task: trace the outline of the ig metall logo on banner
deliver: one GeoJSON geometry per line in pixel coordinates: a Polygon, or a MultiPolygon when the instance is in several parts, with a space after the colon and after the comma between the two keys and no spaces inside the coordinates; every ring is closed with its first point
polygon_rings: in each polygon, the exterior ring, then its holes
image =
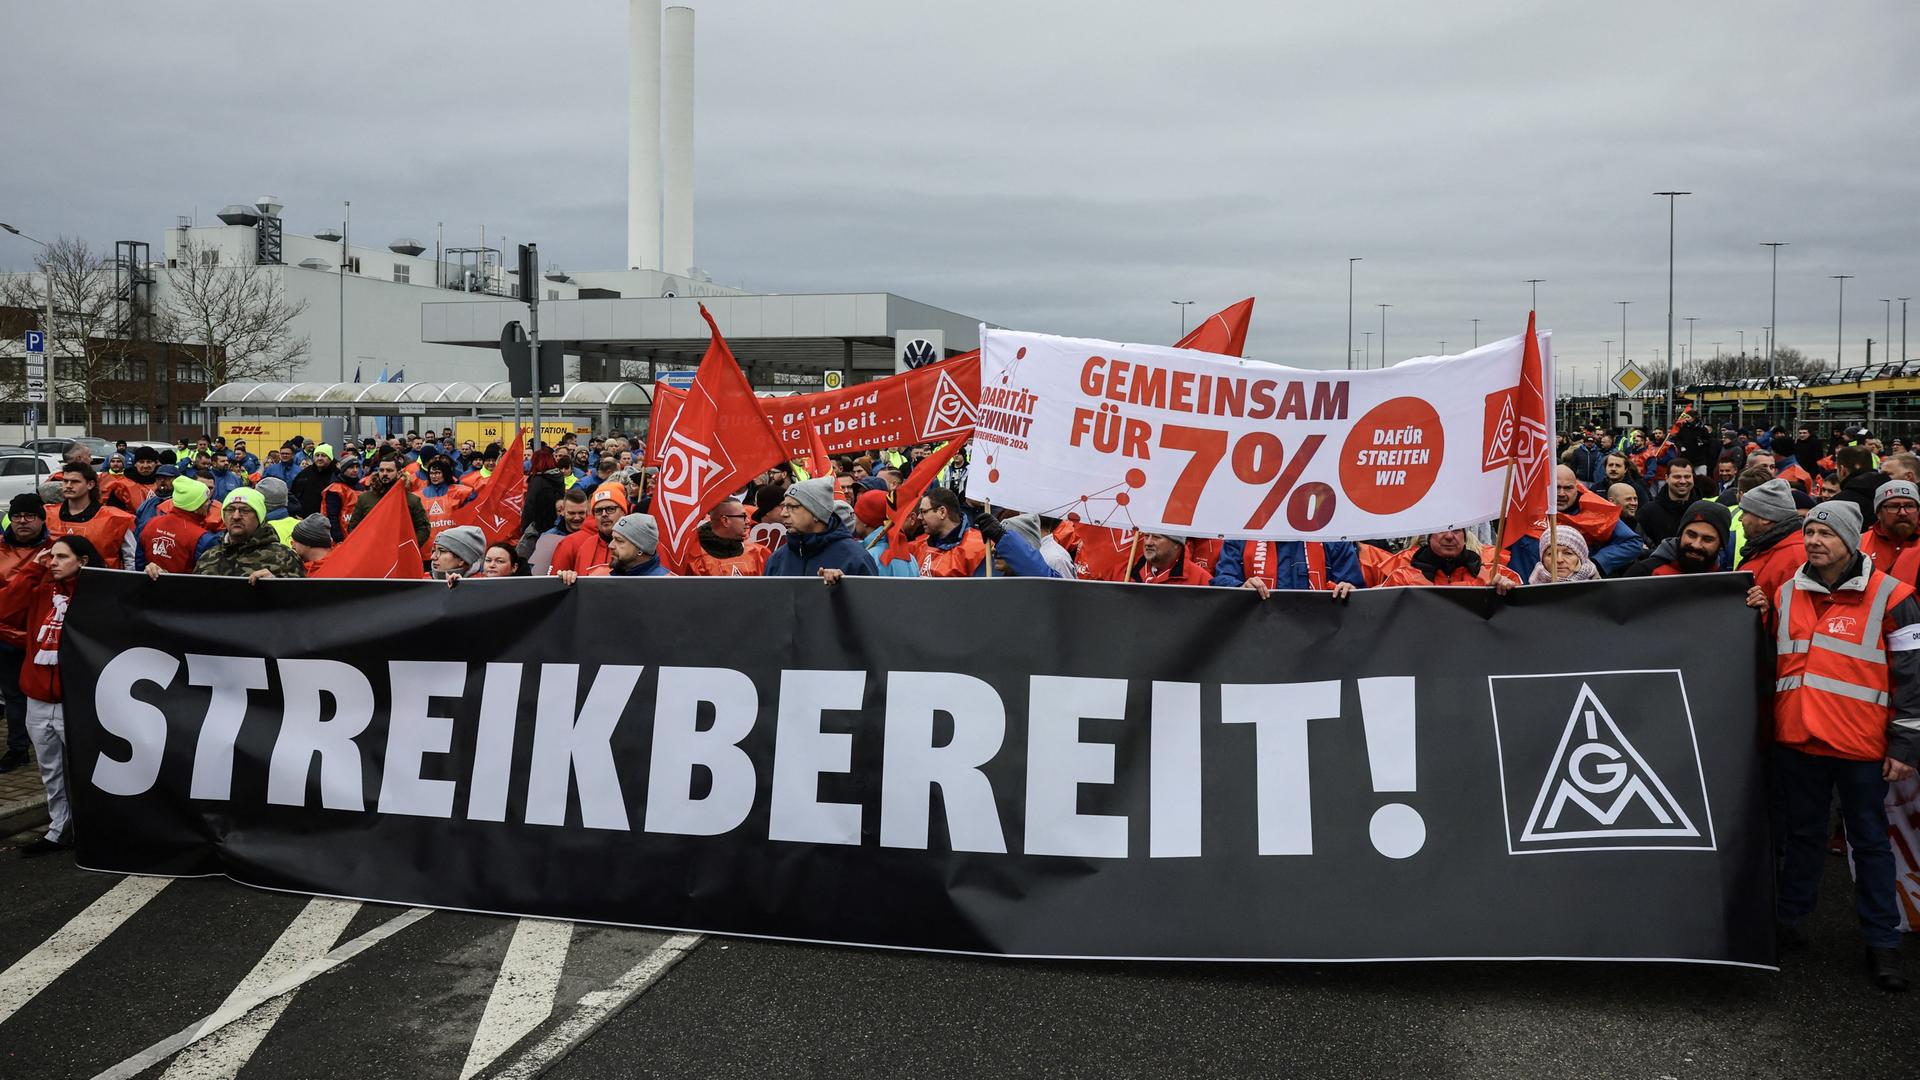
{"type": "Polygon", "coordinates": [[[1680,670],[1633,670],[1488,677],[1510,855],[1599,850],[1715,850],[1709,802],[1685,683],[1680,670]]]}

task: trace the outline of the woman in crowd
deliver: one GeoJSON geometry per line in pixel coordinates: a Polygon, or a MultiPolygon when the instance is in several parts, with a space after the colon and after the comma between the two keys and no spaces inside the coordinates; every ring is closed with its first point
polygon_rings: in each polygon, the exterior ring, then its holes
{"type": "Polygon", "coordinates": [[[71,815],[65,765],[64,692],[59,666],[59,642],[81,568],[104,565],[100,553],[86,536],[70,534],[57,539],[13,574],[0,593],[0,624],[25,632],[25,656],[18,681],[27,701],[26,725],[37,757],[46,794],[50,825],[43,837],[20,848],[23,858],[41,855],[69,848],[71,815]]]}
{"type": "Polygon", "coordinates": [[[1588,546],[1584,537],[1578,530],[1570,526],[1561,525],[1554,528],[1554,544],[1542,544],[1542,557],[1529,578],[1530,584],[1593,580],[1599,576],[1598,568],[1590,559],[1588,546]]]}

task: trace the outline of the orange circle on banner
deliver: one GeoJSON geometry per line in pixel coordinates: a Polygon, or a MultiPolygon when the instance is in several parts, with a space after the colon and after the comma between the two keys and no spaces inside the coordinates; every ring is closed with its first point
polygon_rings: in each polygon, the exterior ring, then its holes
{"type": "Polygon", "coordinates": [[[1340,482],[1347,502],[1368,513],[1382,515],[1398,513],[1413,507],[1430,491],[1437,478],[1444,455],[1444,427],[1435,409],[1422,398],[1398,397],[1377,405],[1357,421],[1343,444],[1339,467],[1340,482]]]}

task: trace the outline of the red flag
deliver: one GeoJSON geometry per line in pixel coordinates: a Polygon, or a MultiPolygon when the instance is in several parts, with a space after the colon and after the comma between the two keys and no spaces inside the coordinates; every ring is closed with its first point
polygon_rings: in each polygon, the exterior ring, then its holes
{"type": "Polygon", "coordinates": [[[660,427],[657,485],[651,506],[660,526],[661,548],[670,566],[683,562],[700,519],[724,497],[739,489],[747,480],[786,459],[786,455],[740,367],[707,309],[701,304],[701,312],[711,329],[710,343],[687,396],[670,420],[660,427]]]}
{"type": "Polygon", "coordinates": [[[515,541],[522,522],[527,479],[524,463],[524,447],[525,429],[519,429],[511,446],[496,466],[494,474],[476,497],[450,515],[457,525],[474,525],[482,529],[489,544],[515,541]]]}
{"type": "Polygon", "coordinates": [[[416,537],[407,499],[407,484],[398,480],[311,575],[315,578],[357,578],[420,579],[428,576],[423,569],[424,558],[416,537]]]}
{"type": "Polygon", "coordinates": [[[685,400],[686,392],[678,390],[662,382],[655,382],[651,400],[648,436],[644,451],[643,465],[657,469],[660,463],[661,441],[664,434],[671,426],[675,415],[685,400]]]}
{"type": "Polygon", "coordinates": [[[806,469],[811,477],[826,476],[830,474],[830,458],[817,424],[809,417],[807,421],[807,428],[810,439],[809,456],[810,460],[806,469]]]}
{"type": "Polygon", "coordinates": [[[1520,379],[1513,400],[1513,416],[1510,431],[1509,459],[1511,463],[1504,513],[1504,527],[1498,545],[1503,549],[1523,536],[1541,536],[1553,499],[1553,443],[1550,426],[1551,420],[1544,391],[1544,374],[1534,313],[1530,312],[1525,341],[1520,379]]]}
{"type": "Polygon", "coordinates": [[[1243,356],[1254,300],[1250,297],[1208,317],[1175,344],[1175,348],[1187,348],[1220,355],[1243,356]]]}
{"type": "Polygon", "coordinates": [[[891,494],[893,506],[890,512],[891,523],[888,530],[888,547],[882,561],[891,562],[898,558],[904,558],[907,541],[902,531],[908,518],[914,513],[921,498],[940,472],[968,440],[954,439],[924,459],[891,494]]]}

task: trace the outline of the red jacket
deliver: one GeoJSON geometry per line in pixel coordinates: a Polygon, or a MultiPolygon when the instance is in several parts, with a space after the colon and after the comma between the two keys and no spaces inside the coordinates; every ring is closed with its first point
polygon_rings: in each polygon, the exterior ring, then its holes
{"type": "Polygon", "coordinates": [[[1920,584],[1920,535],[1903,543],[1886,535],[1876,522],[1862,536],[1861,550],[1872,557],[1874,568],[1908,585],[1920,584]]]}
{"type": "Polygon", "coordinates": [[[55,583],[49,578],[45,563],[29,562],[10,578],[0,593],[0,623],[23,633],[26,653],[20,672],[21,691],[29,698],[56,703],[63,701],[63,689],[58,662],[59,643],[75,582],[55,583]]]}
{"type": "Polygon", "coordinates": [[[610,560],[608,542],[599,535],[597,525],[590,524],[563,539],[555,549],[549,571],[549,576],[564,570],[571,570],[584,575],[597,566],[606,566],[610,560]]]}
{"type": "Polygon", "coordinates": [[[1806,560],[1806,554],[1803,535],[1796,530],[1762,552],[1749,556],[1736,569],[1752,573],[1756,584],[1772,602],[1782,584],[1792,579],[1806,560]]]}

